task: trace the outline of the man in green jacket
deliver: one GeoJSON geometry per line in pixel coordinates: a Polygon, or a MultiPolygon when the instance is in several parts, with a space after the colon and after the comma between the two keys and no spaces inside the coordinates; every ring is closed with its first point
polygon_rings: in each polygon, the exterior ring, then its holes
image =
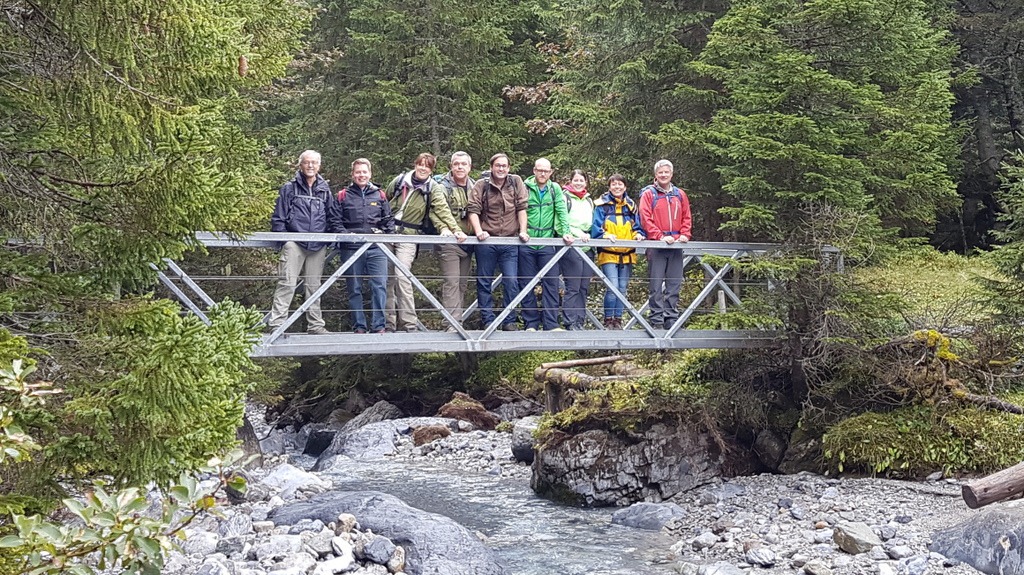
{"type": "MultiPolygon", "coordinates": [[[[415,160],[413,170],[399,175],[387,186],[386,193],[395,221],[396,232],[402,234],[432,233],[435,229],[442,236],[455,236],[460,243],[467,237],[452,214],[445,197],[445,189],[431,177],[437,159],[431,153],[421,153],[415,160]]],[[[396,273],[392,266],[392,281],[388,282],[386,330],[393,331],[397,328],[406,331],[415,331],[419,330],[414,300],[412,283],[404,274],[396,273]]],[[[400,262],[411,270],[417,251],[417,245],[410,243],[398,243],[393,245],[393,251],[400,262]]]]}
{"type": "MultiPolygon", "coordinates": [[[[545,158],[539,158],[535,163],[532,176],[524,181],[528,192],[527,219],[528,232],[531,238],[549,238],[560,237],[570,246],[574,239],[569,229],[566,205],[561,187],[555,182],[550,180],[553,172],[550,162],[545,158]]],[[[561,331],[558,321],[559,297],[559,266],[555,265],[540,280],[542,290],[541,305],[539,310],[535,290],[529,290],[522,302],[522,316],[527,331],[535,331],[542,328],[547,331],[561,331]]],[[[556,254],[556,246],[540,246],[520,245],[518,251],[519,286],[521,291],[556,254]]]]}

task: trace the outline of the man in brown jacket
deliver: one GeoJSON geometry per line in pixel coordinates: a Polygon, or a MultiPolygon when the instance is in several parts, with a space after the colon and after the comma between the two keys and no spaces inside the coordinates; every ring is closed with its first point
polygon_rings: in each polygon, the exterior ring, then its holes
{"type": "MultiPolygon", "coordinates": [[[[517,175],[509,174],[510,164],[508,156],[499,152],[490,158],[490,176],[477,181],[470,192],[467,205],[468,219],[478,240],[483,243],[490,237],[518,237],[523,244],[529,241],[527,230],[527,212],[528,194],[522,179],[517,175]]],[[[482,321],[485,326],[493,322],[496,316],[491,286],[496,269],[501,269],[505,303],[511,302],[519,293],[518,280],[518,247],[513,245],[494,245],[482,243],[475,247],[477,263],[477,298],[482,321]]],[[[513,312],[503,320],[502,329],[506,331],[519,330],[517,314],[513,312]]]]}

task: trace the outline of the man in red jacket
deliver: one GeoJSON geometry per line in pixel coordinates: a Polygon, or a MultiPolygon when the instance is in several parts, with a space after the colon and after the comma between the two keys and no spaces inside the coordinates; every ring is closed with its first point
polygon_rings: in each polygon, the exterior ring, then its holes
{"type": "MultiPolygon", "coordinates": [[[[647,186],[642,190],[639,203],[640,221],[648,240],[660,241],[671,247],[675,243],[689,241],[691,232],[691,216],[688,198],[685,192],[672,184],[673,166],[669,160],[661,159],[654,166],[655,183],[647,186]]],[[[649,270],[649,320],[652,326],[669,329],[679,316],[677,306],[683,278],[683,252],[677,247],[667,248],[648,248],[646,252],[649,270]]]]}

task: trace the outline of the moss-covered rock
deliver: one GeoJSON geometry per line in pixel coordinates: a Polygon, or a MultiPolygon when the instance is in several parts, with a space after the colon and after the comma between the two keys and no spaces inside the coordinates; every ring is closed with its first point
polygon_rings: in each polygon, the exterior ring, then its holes
{"type": "Polygon", "coordinates": [[[480,402],[461,392],[455,392],[451,400],[440,408],[437,413],[438,416],[470,422],[479,429],[494,430],[501,420],[495,415],[487,410],[480,402]]]}

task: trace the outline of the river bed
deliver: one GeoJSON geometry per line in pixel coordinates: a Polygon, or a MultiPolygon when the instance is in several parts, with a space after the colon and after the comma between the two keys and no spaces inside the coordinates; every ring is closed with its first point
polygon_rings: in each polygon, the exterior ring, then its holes
{"type": "Polygon", "coordinates": [[[488,546],[495,550],[510,573],[517,575],[657,575],[674,573],[668,552],[673,540],[662,533],[624,527],[610,523],[613,509],[587,509],[564,506],[537,497],[522,478],[507,478],[473,472],[466,472],[425,462],[396,459],[354,461],[337,466],[321,474],[332,481],[335,489],[381,491],[398,497],[410,506],[447,516],[467,528],[485,535],[488,546]]]}

